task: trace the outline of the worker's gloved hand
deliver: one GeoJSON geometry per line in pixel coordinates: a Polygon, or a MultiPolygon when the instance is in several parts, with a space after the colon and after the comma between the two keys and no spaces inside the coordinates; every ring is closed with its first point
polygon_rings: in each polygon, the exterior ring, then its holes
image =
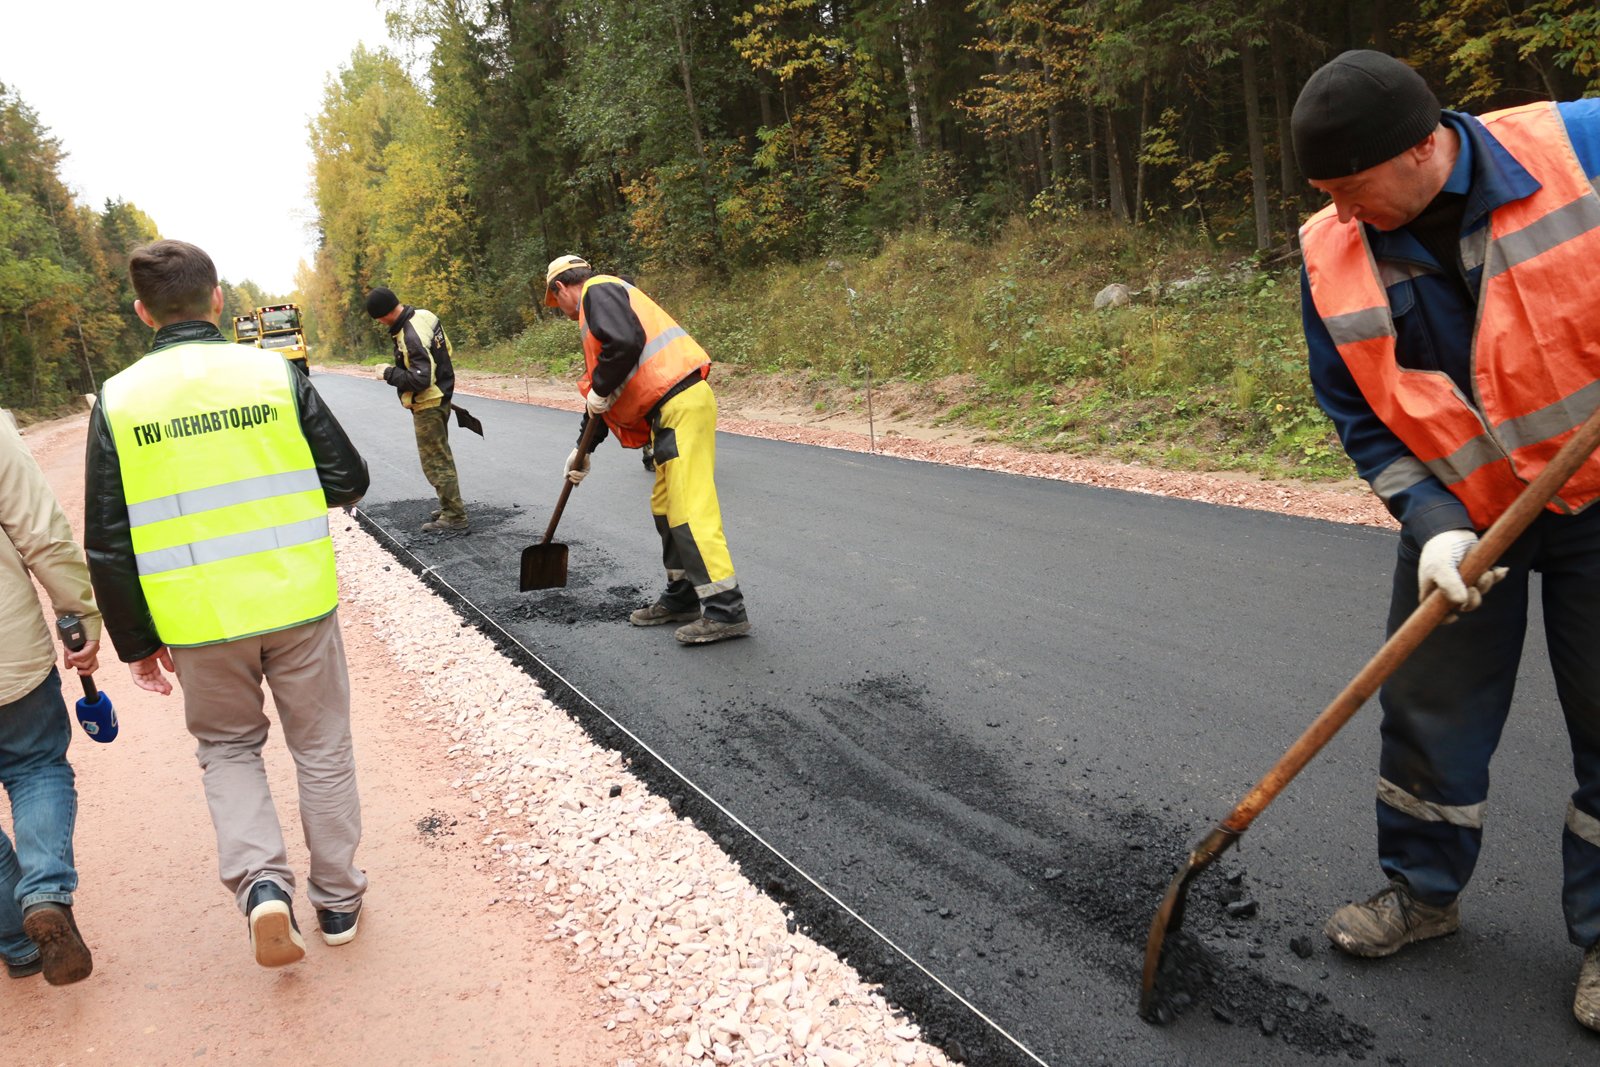
{"type": "Polygon", "coordinates": [[[585,399],[586,409],[591,415],[599,415],[607,411],[612,405],[616,397],[616,391],[607,396],[600,396],[591,388],[585,399]]]}
{"type": "MultiPolygon", "coordinates": [[[[1420,557],[1418,573],[1419,604],[1437,587],[1458,612],[1467,612],[1477,609],[1481,604],[1483,595],[1507,574],[1507,567],[1496,567],[1485,570],[1474,586],[1467,586],[1459,572],[1460,563],[1479,539],[1472,530],[1448,530],[1434,535],[1424,545],[1420,557]]],[[[1453,621],[1457,616],[1453,613],[1446,621],[1453,621]]]]}
{"type": "Polygon", "coordinates": [[[389,373],[392,368],[391,366],[382,366],[377,369],[377,377],[387,382],[389,373]]]}
{"type": "Polygon", "coordinates": [[[566,479],[574,485],[578,485],[586,476],[590,468],[591,459],[589,455],[580,453],[578,449],[574,449],[570,454],[564,467],[566,479]]]}

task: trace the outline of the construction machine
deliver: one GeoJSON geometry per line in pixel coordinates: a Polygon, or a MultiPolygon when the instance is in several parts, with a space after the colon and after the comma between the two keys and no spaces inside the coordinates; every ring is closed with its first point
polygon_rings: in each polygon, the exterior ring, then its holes
{"type": "Polygon", "coordinates": [[[258,343],[260,330],[258,321],[253,313],[248,315],[233,316],[234,339],[236,343],[256,346],[258,343]]]}
{"type": "Polygon", "coordinates": [[[259,326],[259,347],[278,351],[298,369],[303,373],[309,375],[308,351],[299,307],[294,304],[277,305],[260,307],[255,310],[255,318],[259,326]]]}

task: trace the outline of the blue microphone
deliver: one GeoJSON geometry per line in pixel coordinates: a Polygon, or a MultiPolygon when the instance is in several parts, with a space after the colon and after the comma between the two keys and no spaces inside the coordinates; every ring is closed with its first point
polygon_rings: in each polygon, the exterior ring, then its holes
{"type": "MultiPolygon", "coordinates": [[[[118,722],[112,703],[107,695],[99,691],[91,675],[79,674],[85,696],[76,702],[76,716],[82,727],[91,739],[103,743],[109,743],[117,737],[118,722]]],[[[86,645],[86,636],[80,617],[70,614],[61,617],[56,624],[63,644],[70,650],[78,651],[86,645]]]]}

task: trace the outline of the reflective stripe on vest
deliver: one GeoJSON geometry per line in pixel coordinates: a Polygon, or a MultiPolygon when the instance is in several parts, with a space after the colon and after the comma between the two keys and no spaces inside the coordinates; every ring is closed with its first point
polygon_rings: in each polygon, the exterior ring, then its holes
{"type": "MultiPolygon", "coordinates": [[[[1341,224],[1332,205],[1310,219],[1300,232],[1313,302],[1336,347],[1375,414],[1405,443],[1412,455],[1461,500],[1479,529],[1490,525],[1600,402],[1600,304],[1591,297],[1592,264],[1600,257],[1600,196],[1579,163],[1555,104],[1542,103],[1484,115],[1480,121],[1541,185],[1535,193],[1494,210],[1470,260],[1484,263],[1471,362],[1475,398],[1464,397],[1445,373],[1402,368],[1397,361],[1395,327],[1385,288],[1394,271],[1378,268],[1360,223],[1341,224]]],[[[1549,506],[1557,512],[1576,512],[1600,496],[1600,459],[1592,457],[1549,506]]],[[[1386,498],[1417,481],[1415,468],[1393,465],[1372,478],[1373,489],[1386,498]]]]}
{"type": "Polygon", "coordinates": [[[446,354],[450,353],[451,347],[447,336],[439,327],[439,318],[427,309],[414,308],[411,317],[392,338],[396,351],[396,365],[404,370],[409,368],[409,350],[405,342],[406,329],[413,329],[429,362],[429,386],[421,392],[401,391],[400,398],[402,405],[408,409],[423,410],[439,406],[444,393],[437,383],[438,369],[432,346],[433,337],[436,331],[443,337],[446,354]]]}
{"type": "MultiPolygon", "coordinates": [[[[625,379],[615,400],[603,417],[625,447],[639,447],[649,441],[648,413],[671,388],[700,368],[703,375],[711,364],[705,352],[683,328],[638,288],[612,276],[597,275],[584,282],[584,295],[594,284],[616,284],[625,287],[633,311],[643,327],[645,340],[638,362],[625,379]]],[[[580,300],[580,327],[586,363],[586,373],[579,386],[586,391],[598,361],[601,344],[589,331],[583,317],[580,300]]]]}
{"type": "Polygon", "coordinates": [[[115,443],[140,584],[162,642],[175,647],[204,645],[288,628],[326,616],[337,604],[337,587],[325,497],[300,423],[290,375],[297,373],[275,353],[219,342],[194,342],[157,350],[106,382],[103,411],[115,443]]]}

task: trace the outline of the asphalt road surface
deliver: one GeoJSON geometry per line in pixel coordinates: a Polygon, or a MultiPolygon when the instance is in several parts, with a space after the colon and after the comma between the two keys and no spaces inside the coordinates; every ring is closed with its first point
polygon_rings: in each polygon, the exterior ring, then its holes
{"type": "Polygon", "coordinates": [[[669,628],[632,628],[626,612],[653,599],[664,579],[639,456],[606,441],[566,509],[556,539],[571,546],[567,588],[518,593],[519,551],[544,533],[579,416],[477,397],[467,400],[488,436],[451,431],[472,533],[421,534],[433,497],[420,472],[409,418],[383,383],[326,374],[314,380],[368,460],[374,480],[362,512],[397,542],[396,553],[460,593],[465,618],[482,611],[559,675],[551,696],[633,755],[641,774],[709,829],[796,917],[918,1017],[934,1040],[971,1063],[1239,1064],[1350,1058],[1397,1064],[1556,1063],[1591,1060],[1600,1043],[1569,1016],[1579,953],[1567,943],[1560,910],[1560,831],[1573,779],[1540,626],[1532,625],[1516,706],[1497,757],[1483,859],[1463,903],[1463,933],[1375,963],[1336,956],[1319,933],[1328,912],[1383,885],[1373,850],[1378,708],[1366,707],[1223,860],[1195,881],[1185,927],[1201,945],[1209,979],[1174,1023],[1156,1028],[1137,1019],[1138,977],[1151,913],[1187,850],[1222,817],[1378,647],[1394,548],[1393,533],[1157,497],[721,434],[717,479],[732,554],[756,632],[752,638],[695,648],[677,645],[669,628]],[[585,697],[744,824],[736,826],[587,708],[585,697]],[[1251,917],[1228,918],[1224,906],[1236,898],[1258,905],[1251,917]]]}

